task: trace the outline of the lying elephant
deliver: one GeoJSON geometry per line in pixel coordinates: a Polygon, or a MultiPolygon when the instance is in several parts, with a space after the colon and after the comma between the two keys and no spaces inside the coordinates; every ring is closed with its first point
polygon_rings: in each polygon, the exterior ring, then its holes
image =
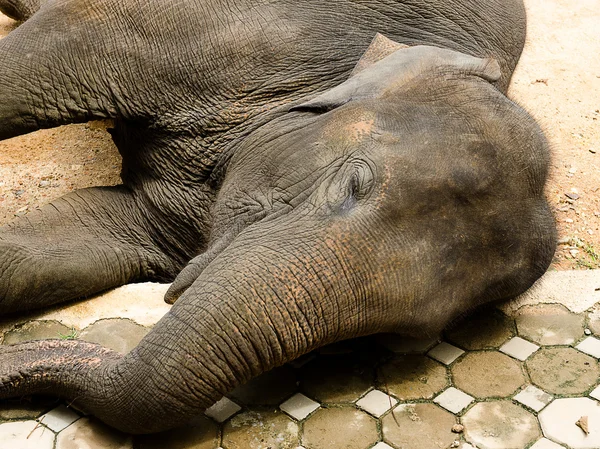
{"type": "MultiPolygon", "coordinates": [[[[448,322],[482,304],[514,297],[527,289],[548,268],[555,246],[554,222],[543,194],[549,161],[548,146],[535,120],[504,95],[524,44],[525,14],[521,0],[354,0],[305,1],[162,0],[50,0],[0,43],[0,139],[40,129],[93,119],[114,118],[113,138],[123,157],[122,186],[77,190],[1,229],[0,311],[16,312],[83,297],[125,283],[147,280],[174,281],[165,299],[176,304],[136,348],[125,357],[87,342],[47,340],[0,348],[0,398],[42,392],[63,396],[111,425],[130,433],[147,433],[173,427],[198,414],[237,385],[320,346],[344,339],[381,332],[421,335],[438,333],[448,322]]],[[[19,17],[19,0],[2,0],[3,10],[19,17]]]]}

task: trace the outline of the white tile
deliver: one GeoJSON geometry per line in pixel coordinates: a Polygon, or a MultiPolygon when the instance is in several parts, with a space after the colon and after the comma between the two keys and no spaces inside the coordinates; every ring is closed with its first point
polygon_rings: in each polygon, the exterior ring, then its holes
{"type": "Polygon", "coordinates": [[[535,444],[530,447],[530,449],[564,449],[564,447],[545,438],[542,438],[535,443],[535,444]]]}
{"type": "Polygon", "coordinates": [[[58,434],[55,449],[133,449],[133,439],[131,436],[118,431],[97,420],[86,418],[82,418],[58,434]]]}
{"type": "Polygon", "coordinates": [[[600,384],[599,386],[595,388],[592,392],[590,392],[589,396],[600,401],[600,384]]]}
{"type": "Polygon", "coordinates": [[[205,411],[205,415],[211,418],[220,423],[224,422],[239,411],[242,410],[240,406],[226,397],[224,397],[216,403],[205,411]]]}
{"type": "Polygon", "coordinates": [[[52,449],[54,445],[55,436],[53,432],[41,425],[35,421],[22,421],[20,422],[12,422],[0,424],[0,448],[5,449],[52,449]]]}
{"type": "Polygon", "coordinates": [[[357,406],[378,418],[399,402],[396,399],[379,390],[373,390],[356,402],[357,406]]]}
{"type": "Polygon", "coordinates": [[[289,399],[280,405],[280,409],[288,414],[297,420],[301,420],[305,418],[320,407],[320,404],[300,393],[297,393],[289,399]]]}
{"type": "Polygon", "coordinates": [[[450,387],[443,392],[434,399],[434,402],[452,413],[459,413],[465,408],[472,402],[473,402],[474,398],[467,394],[459,390],[454,387],[450,387]]]}
{"type": "Polygon", "coordinates": [[[513,399],[530,408],[537,412],[541,410],[552,401],[553,397],[549,394],[538,388],[532,385],[530,385],[515,395],[513,399]]]}
{"type": "Polygon", "coordinates": [[[519,337],[514,337],[503,345],[501,346],[499,350],[504,353],[521,361],[524,361],[531,355],[539,349],[539,346],[532,343],[519,337]]]}
{"type": "Polygon", "coordinates": [[[596,358],[600,358],[600,340],[594,337],[589,336],[580,343],[575,348],[579,350],[596,358]]]}
{"type": "Polygon", "coordinates": [[[374,446],[370,449],[395,449],[393,448],[384,442],[379,442],[374,446]]]}
{"type": "Polygon", "coordinates": [[[541,437],[538,420],[533,414],[511,401],[502,400],[494,401],[480,402],[472,406],[463,416],[461,420],[465,431],[465,438],[473,445],[485,449],[523,449],[541,437]]]}
{"type": "Polygon", "coordinates": [[[428,354],[431,357],[446,365],[448,365],[455,361],[458,357],[462,355],[465,351],[450,344],[446,342],[442,342],[429,351],[428,354]]]}
{"type": "Polygon", "coordinates": [[[68,408],[63,405],[61,405],[47,413],[38,419],[38,421],[57,433],[64,429],[80,418],[80,415],[68,408]]]}

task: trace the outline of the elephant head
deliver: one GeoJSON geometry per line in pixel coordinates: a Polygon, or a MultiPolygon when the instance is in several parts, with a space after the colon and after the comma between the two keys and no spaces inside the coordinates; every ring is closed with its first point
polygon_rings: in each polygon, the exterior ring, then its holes
{"type": "Polygon", "coordinates": [[[492,86],[500,75],[496,62],[434,47],[419,46],[400,49],[357,73],[346,82],[310,100],[289,108],[289,112],[247,138],[232,158],[213,210],[212,249],[192,261],[174,283],[166,298],[172,303],[187,287],[207,278],[217,279],[225,269],[231,278],[239,279],[240,273],[249,273],[251,289],[266,288],[259,296],[286,298],[290,303],[317,302],[323,316],[346,312],[331,336],[346,338],[361,332],[393,331],[411,335],[436,334],[453,318],[486,302],[514,297],[529,287],[546,270],[554,250],[553,220],[543,195],[548,163],[548,150],[542,132],[528,114],[492,86]]]}
{"type": "Polygon", "coordinates": [[[325,344],[382,331],[417,336],[436,334],[455,317],[484,303],[510,298],[523,292],[546,270],[553,253],[555,235],[552,216],[543,194],[549,160],[547,143],[534,120],[493,85],[501,72],[495,62],[439,48],[418,46],[401,48],[375,62],[363,63],[348,81],[307,101],[299,102],[246,137],[222,169],[227,171],[212,209],[213,222],[208,250],[193,260],[176,279],[166,298],[175,305],[135,350],[123,357],[84,342],[35,342],[0,349],[0,396],[8,396],[47,389],[74,399],[77,404],[114,426],[130,432],[149,432],[171,427],[198,413],[240,383],[325,344]]]}

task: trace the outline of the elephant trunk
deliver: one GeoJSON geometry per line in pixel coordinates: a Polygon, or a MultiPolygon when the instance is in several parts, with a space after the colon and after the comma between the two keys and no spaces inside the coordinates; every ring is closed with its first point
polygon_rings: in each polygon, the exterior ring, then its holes
{"type": "Polygon", "coordinates": [[[252,378],[327,343],[379,330],[373,328],[376,318],[364,316],[365,302],[349,293],[350,286],[343,276],[330,277],[338,268],[342,274],[345,267],[335,266],[323,250],[311,263],[281,247],[269,248],[235,242],[216,259],[178,300],[169,312],[140,343],[135,349],[123,357],[92,344],[73,341],[41,341],[0,348],[0,398],[35,393],[59,395],[68,398],[79,408],[95,415],[110,425],[128,433],[151,433],[179,425],[202,412],[229,391],[252,378]]]}

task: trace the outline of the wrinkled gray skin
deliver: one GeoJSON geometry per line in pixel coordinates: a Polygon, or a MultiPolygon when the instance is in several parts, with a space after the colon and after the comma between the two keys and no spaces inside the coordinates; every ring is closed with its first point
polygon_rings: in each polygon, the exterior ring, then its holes
{"type": "MultiPolygon", "coordinates": [[[[175,281],[165,299],[176,304],[137,347],[125,357],[86,342],[49,340],[0,348],[0,398],[39,392],[61,395],[120,430],[137,433],[154,432],[181,424],[248,379],[325,344],[380,331],[422,336],[438,332],[451,320],[484,303],[513,297],[527,289],[547,268],[554,250],[554,223],[543,195],[549,156],[545,140],[534,120],[504,95],[524,43],[524,8],[519,0],[345,1],[301,1],[179,0],[50,0],[0,43],[0,139],[62,124],[104,118],[115,118],[113,137],[123,157],[122,186],[79,190],[1,229],[0,311],[11,313],[82,297],[126,283],[146,280],[175,281]],[[372,42],[371,47],[350,78],[351,71],[372,42]],[[374,36],[379,32],[402,46],[374,36]]],[[[3,0],[0,8],[16,17],[20,2],[3,0]]]]}
{"type": "Polygon", "coordinates": [[[0,0],[0,10],[9,17],[19,21],[23,21],[27,19],[40,9],[41,5],[47,0],[0,0]]]}

